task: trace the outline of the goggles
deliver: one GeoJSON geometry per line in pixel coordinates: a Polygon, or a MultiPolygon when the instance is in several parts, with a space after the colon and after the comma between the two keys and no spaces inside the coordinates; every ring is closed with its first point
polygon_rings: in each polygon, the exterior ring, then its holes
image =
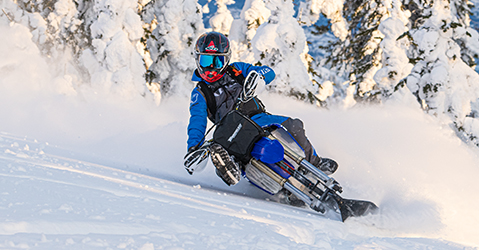
{"type": "Polygon", "coordinates": [[[217,55],[205,55],[203,54],[199,56],[199,64],[203,67],[207,68],[207,67],[211,68],[220,69],[224,66],[225,62],[225,56],[217,55]]]}

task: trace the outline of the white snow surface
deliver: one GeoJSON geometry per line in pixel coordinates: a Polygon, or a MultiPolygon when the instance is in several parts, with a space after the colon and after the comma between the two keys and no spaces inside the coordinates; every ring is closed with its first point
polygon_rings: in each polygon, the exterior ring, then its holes
{"type": "MultiPolygon", "coordinates": [[[[307,134],[320,155],[338,160],[341,168],[333,176],[343,185],[343,197],[371,200],[381,208],[378,214],[348,220],[344,223],[323,218],[314,212],[277,203],[271,197],[244,181],[229,188],[215,175],[211,164],[202,172],[190,176],[183,168],[182,161],[186,146],[186,129],[188,118],[188,100],[183,98],[164,99],[158,107],[151,96],[127,98],[102,91],[101,87],[85,85],[71,96],[36,49],[28,29],[20,25],[0,26],[0,164],[0,249],[317,249],[479,249],[479,196],[479,154],[476,148],[464,144],[449,127],[444,127],[435,119],[423,113],[416,104],[407,105],[390,102],[380,106],[358,107],[350,109],[322,109],[281,96],[265,94],[261,97],[270,112],[301,118],[305,124],[307,134]]],[[[406,95],[400,101],[411,99],[406,95]]]]}

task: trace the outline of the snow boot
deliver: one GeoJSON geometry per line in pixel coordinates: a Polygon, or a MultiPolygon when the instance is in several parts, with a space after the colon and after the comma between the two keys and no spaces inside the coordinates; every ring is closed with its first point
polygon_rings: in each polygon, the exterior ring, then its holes
{"type": "Polygon", "coordinates": [[[322,171],[328,175],[330,175],[334,173],[338,168],[338,166],[337,162],[331,159],[327,158],[320,158],[320,160],[319,165],[314,165],[316,166],[322,171]]]}
{"type": "MultiPolygon", "coordinates": [[[[332,160],[332,159],[313,156],[310,163],[317,167],[317,168],[323,172],[327,175],[331,175],[332,174],[338,169],[338,165],[336,161],[332,160]]],[[[305,174],[309,173],[308,172],[307,170],[302,167],[300,167],[299,170],[305,174]]]]}
{"type": "Polygon", "coordinates": [[[240,180],[240,173],[238,165],[235,161],[233,161],[231,157],[225,149],[221,145],[214,143],[216,144],[211,145],[210,149],[211,157],[213,164],[216,168],[216,173],[228,186],[237,184],[240,180]]]}

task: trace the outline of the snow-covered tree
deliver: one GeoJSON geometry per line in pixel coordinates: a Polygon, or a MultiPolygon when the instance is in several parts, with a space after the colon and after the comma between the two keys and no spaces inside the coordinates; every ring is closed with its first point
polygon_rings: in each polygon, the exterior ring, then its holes
{"type": "MultiPolygon", "coordinates": [[[[332,68],[340,78],[335,79],[342,81],[335,84],[335,90],[344,101],[345,106],[355,105],[356,101],[381,99],[381,95],[387,95],[399,81],[409,73],[412,66],[408,64],[408,60],[406,56],[407,42],[395,40],[407,30],[409,11],[405,10],[401,0],[345,1],[343,5],[340,1],[327,1],[309,0],[305,2],[301,18],[306,24],[315,23],[320,13],[329,18],[329,31],[338,38],[322,48],[329,52],[318,67],[332,68]]],[[[322,36],[324,28],[317,27],[311,31],[322,36]]]]}
{"type": "Polygon", "coordinates": [[[461,0],[453,1],[418,2],[417,4],[423,11],[418,18],[419,24],[407,34],[412,41],[413,47],[410,54],[411,60],[416,63],[406,81],[408,88],[414,93],[424,109],[429,113],[441,117],[445,115],[450,119],[460,135],[479,146],[479,76],[468,63],[463,61],[465,49],[461,50],[461,44],[466,48],[475,48],[479,43],[478,39],[473,42],[472,38],[477,37],[477,32],[469,28],[467,9],[461,0]]]}
{"type": "MultiPolygon", "coordinates": [[[[313,0],[300,1],[299,13],[296,19],[293,2],[289,0],[246,0],[239,19],[235,21],[226,6],[235,3],[231,0],[216,0],[218,11],[209,20],[213,30],[229,34],[233,51],[233,61],[239,60],[273,67],[278,76],[270,86],[271,90],[304,99],[339,102],[346,107],[365,100],[386,100],[390,97],[408,91],[413,93],[424,110],[451,123],[461,137],[479,146],[479,74],[473,70],[479,56],[479,33],[470,27],[471,2],[467,0],[376,0],[369,1],[313,0]],[[307,38],[312,41],[320,35],[333,43],[313,49],[325,59],[313,61],[308,52],[305,30],[311,31],[307,38]],[[314,25],[322,14],[329,19],[327,26],[319,27],[314,25]]],[[[15,22],[30,29],[32,38],[47,61],[52,63],[51,71],[56,77],[52,84],[61,94],[74,95],[92,85],[97,90],[128,97],[148,94],[147,87],[158,97],[172,95],[188,95],[192,87],[191,75],[196,67],[193,55],[194,42],[204,31],[201,6],[194,0],[167,1],[162,0],[2,0],[1,5],[0,22],[15,22]]]]}
{"type": "Polygon", "coordinates": [[[400,38],[408,31],[409,19],[412,13],[408,10],[403,10],[404,8],[400,0],[396,0],[387,2],[386,6],[388,10],[387,12],[389,17],[380,23],[378,29],[383,38],[380,43],[381,59],[379,67],[373,78],[379,92],[382,96],[382,98],[386,98],[393,93],[397,89],[397,85],[410,73],[413,66],[410,62],[406,52],[410,43],[405,39],[400,38]]]}
{"type": "Polygon", "coordinates": [[[244,5],[240,14],[240,19],[234,20],[229,34],[229,38],[231,42],[232,52],[232,61],[254,62],[254,54],[251,45],[251,41],[255,35],[257,30],[261,24],[268,20],[269,16],[271,15],[271,11],[265,6],[264,0],[245,0],[244,5]]]}
{"type": "Polygon", "coordinates": [[[313,82],[318,87],[318,91],[314,96],[321,106],[327,106],[329,102],[335,102],[344,96],[345,91],[342,87],[345,80],[341,75],[331,70],[329,66],[322,64],[321,59],[330,52],[330,45],[335,41],[340,41],[345,39],[348,33],[347,24],[342,16],[343,10],[344,2],[339,0],[306,0],[300,3],[298,20],[304,27],[310,47],[313,46],[314,50],[312,55],[320,55],[319,58],[310,57],[308,65],[308,71],[313,82]],[[329,18],[327,25],[318,25],[317,22],[322,14],[329,18]]]}
{"type": "Polygon", "coordinates": [[[149,36],[146,39],[146,45],[151,57],[152,63],[149,67],[149,80],[153,85],[155,81],[161,86],[161,94],[166,96],[175,94],[184,95],[188,95],[192,87],[191,76],[196,67],[193,54],[196,39],[204,32],[204,26],[202,20],[201,6],[194,0],[169,1],[167,0],[153,0],[145,6],[142,15],[146,23],[150,24],[149,36]]]}
{"type": "Polygon", "coordinates": [[[42,52],[52,63],[52,70],[58,77],[54,84],[67,85],[69,94],[73,94],[86,83],[106,92],[118,94],[128,98],[135,95],[145,95],[146,89],[143,76],[145,72],[143,59],[136,49],[136,46],[143,34],[141,19],[137,13],[138,0],[124,0],[120,1],[104,0],[89,1],[85,0],[65,0],[45,1],[37,0],[35,1],[17,1],[18,6],[24,11],[24,19],[28,20],[27,24],[32,31],[33,40],[42,52]]]}
{"type": "Polygon", "coordinates": [[[293,17],[294,13],[293,3],[288,0],[270,0],[266,2],[266,7],[272,11],[268,21],[264,23],[258,28],[255,36],[251,42],[256,60],[258,64],[271,66],[276,71],[276,80],[269,85],[272,90],[289,95],[295,96],[302,99],[309,98],[311,94],[317,91],[313,86],[307,71],[308,65],[308,49],[304,32],[297,20],[293,17]]]}
{"type": "Polygon", "coordinates": [[[314,25],[319,19],[321,14],[324,14],[330,21],[330,28],[332,33],[342,41],[346,39],[348,32],[348,25],[345,19],[342,14],[345,5],[344,0],[306,0],[300,3],[300,20],[304,25],[309,26],[314,25]]]}
{"type": "Polygon", "coordinates": [[[121,1],[107,0],[97,0],[92,3],[88,1],[82,2],[84,9],[86,6],[84,21],[86,26],[85,30],[88,30],[91,37],[91,47],[85,49],[80,57],[81,64],[86,68],[92,85],[102,86],[105,91],[112,92],[127,97],[134,95],[145,95],[147,90],[143,76],[145,72],[144,64],[141,56],[137,51],[136,46],[143,34],[141,18],[138,14],[138,0],[125,0],[121,1]]]}
{"type": "MultiPolygon", "coordinates": [[[[384,36],[379,30],[379,24],[388,17],[387,8],[382,1],[378,0],[369,1],[364,0],[358,1],[346,1],[343,8],[344,18],[347,22],[348,32],[346,36],[342,33],[340,38],[332,47],[332,52],[328,57],[328,63],[349,79],[350,83],[344,86],[348,88],[354,87],[354,99],[369,99],[377,93],[377,88],[376,83],[373,78],[376,72],[379,70],[381,61],[381,48],[379,45],[384,36]]],[[[349,90],[348,93],[353,93],[349,90]]]]}
{"type": "Polygon", "coordinates": [[[217,12],[209,19],[209,23],[213,31],[219,32],[228,35],[232,24],[234,19],[227,7],[227,5],[233,4],[235,0],[216,0],[217,12]]]}
{"type": "Polygon", "coordinates": [[[422,106],[428,113],[438,116],[448,116],[461,136],[479,145],[479,86],[478,74],[473,70],[478,53],[479,37],[477,31],[469,27],[470,2],[463,0],[441,0],[437,1],[421,0],[402,0],[345,1],[342,10],[335,2],[307,0],[301,19],[306,23],[315,21],[320,12],[330,19],[330,23],[338,19],[338,10],[341,9],[348,31],[346,36],[330,25],[328,30],[339,38],[331,45],[330,54],[326,56],[327,61],[319,66],[331,65],[339,76],[343,76],[350,81],[346,84],[336,83],[335,91],[346,106],[352,105],[359,100],[385,100],[398,89],[407,87],[415,95],[422,106]]]}
{"type": "Polygon", "coordinates": [[[59,93],[70,95],[76,94],[75,88],[85,80],[80,73],[81,67],[72,60],[79,54],[79,48],[84,46],[85,36],[82,28],[82,21],[78,19],[77,14],[76,6],[74,2],[70,0],[59,0],[57,1],[20,1],[15,3],[12,1],[4,1],[2,10],[9,15],[13,22],[18,23],[27,27],[31,30],[32,40],[37,44],[38,48],[45,57],[46,61],[52,63],[50,70],[57,78],[52,83],[50,87],[58,89],[59,93]]]}
{"type": "Polygon", "coordinates": [[[33,39],[38,45],[43,54],[50,56],[57,50],[62,48],[71,37],[68,37],[77,30],[81,21],[75,18],[76,10],[74,3],[68,0],[50,1],[48,2],[36,0],[38,1],[22,1],[18,2],[18,7],[22,9],[28,21],[28,25],[32,31],[33,39]]]}

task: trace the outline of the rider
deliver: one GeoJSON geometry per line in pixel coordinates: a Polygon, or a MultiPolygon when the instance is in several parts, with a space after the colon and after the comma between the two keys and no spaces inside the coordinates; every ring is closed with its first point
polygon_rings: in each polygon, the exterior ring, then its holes
{"type": "MultiPolygon", "coordinates": [[[[187,130],[188,136],[188,153],[196,149],[204,139],[207,123],[207,118],[216,125],[227,113],[235,108],[240,95],[243,90],[243,82],[251,71],[256,71],[267,85],[275,79],[275,73],[269,66],[254,66],[248,63],[236,62],[229,64],[231,53],[229,39],[224,35],[217,32],[208,32],[198,38],[195,48],[195,58],[197,66],[191,80],[198,83],[191,93],[189,126],[187,130]]],[[[285,127],[305,151],[306,160],[314,165],[327,174],[332,174],[338,168],[338,164],[333,160],[318,156],[305,134],[302,121],[284,116],[272,115],[266,112],[264,106],[256,96],[248,105],[244,104],[241,112],[249,117],[261,127],[272,124],[280,124],[285,127]]],[[[230,158],[228,154],[219,144],[214,144],[210,151],[220,154],[222,159],[219,163],[214,156],[212,158],[218,176],[228,185],[235,185],[240,179],[238,164],[230,158]]]]}

